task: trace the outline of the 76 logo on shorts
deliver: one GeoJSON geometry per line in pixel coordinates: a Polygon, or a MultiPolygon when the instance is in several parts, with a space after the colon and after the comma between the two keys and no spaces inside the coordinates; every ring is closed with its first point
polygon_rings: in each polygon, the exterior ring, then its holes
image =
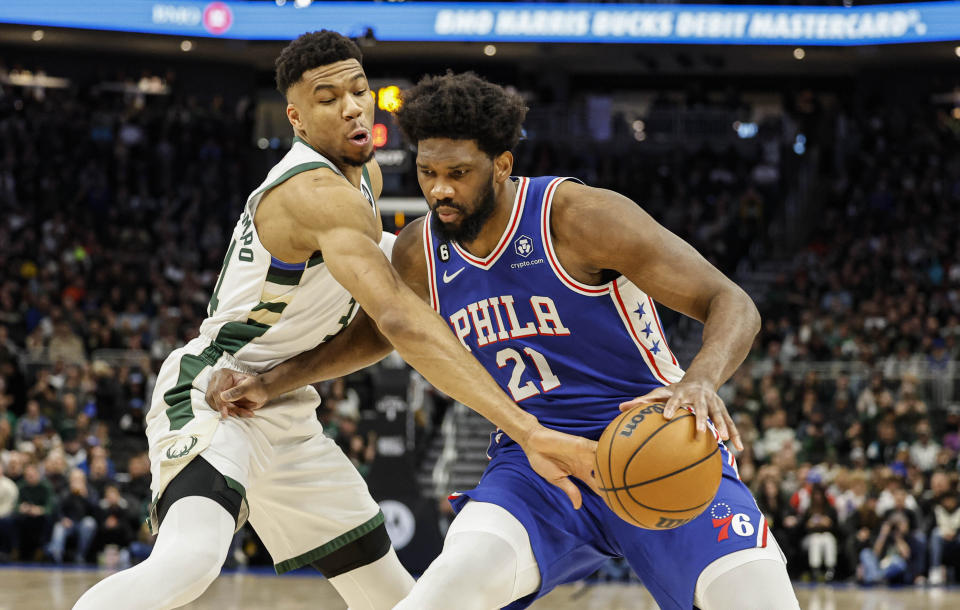
{"type": "Polygon", "coordinates": [[[730,528],[737,535],[743,537],[752,536],[755,532],[755,528],[751,521],[750,516],[744,513],[739,513],[733,514],[730,506],[726,502],[721,502],[711,506],[710,513],[714,530],[719,528],[717,539],[717,543],[728,539],[730,528]]]}

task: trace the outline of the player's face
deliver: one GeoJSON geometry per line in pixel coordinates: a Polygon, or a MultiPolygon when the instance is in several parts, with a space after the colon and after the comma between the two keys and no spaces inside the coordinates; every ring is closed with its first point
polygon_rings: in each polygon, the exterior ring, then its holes
{"type": "Polygon", "coordinates": [[[417,169],[418,181],[431,211],[434,225],[442,238],[465,242],[474,240],[497,207],[494,185],[494,161],[485,153],[481,151],[473,140],[457,140],[442,138],[432,138],[418,142],[417,169]]]}
{"type": "Polygon", "coordinates": [[[305,72],[302,78],[288,90],[287,116],[291,123],[307,142],[338,165],[362,166],[373,157],[374,149],[371,131],[374,109],[374,103],[365,74],[359,62],[352,58],[312,69],[305,72]]]}

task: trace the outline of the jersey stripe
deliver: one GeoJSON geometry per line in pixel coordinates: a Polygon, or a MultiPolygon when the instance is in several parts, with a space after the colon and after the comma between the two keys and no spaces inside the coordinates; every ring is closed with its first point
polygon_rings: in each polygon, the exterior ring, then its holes
{"type": "Polygon", "coordinates": [[[472,255],[455,242],[451,242],[457,253],[466,261],[472,265],[488,270],[501,256],[514,234],[522,216],[525,201],[529,183],[529,179],[525,177],[520,177],[517,187],[517,194],[514,204],[511,218],[505,231],[497,245],[489,255],[483,258],[479,258],[472,255]]]}
{"type": "Polygon", "coordinates": [[[554,194],[559,184],[570,178],[556,178],[551,182],[546,190],[542,204],[543,208],[541,216],[541,237],[549,263],[555,274],[567,287],[573,291],[586,296],[601,296],[609,293],[612,282],[599,286],[591,286],[580,282],[571,277],[561,266],[554,250],[550,228],[550,216],[554,194]]]}
{"type": "Polygon", "coordinates": [[[640,350],[644,360],[655,377],[666,385],[673,383],[667,379],[657,366],[655,357],[643,344],[639,337],[621,297],[616,283],[612,283],[612,297],[617,310],[624,324],[627,328],[631,337],[636,345],[640,350]]]}
{"type": "Polygon", "coordinates": [[[664,334],[658,313],[654,302],[648,294],[647,297],[649,303],[661,337],[663,341],[663,344],[672,359],[673,364],[677,365],[677,360],[668,345],[665,334],[664,334]]]}
{"type": "Polygon", "coordinates": [[[439,315],[440,309],[436,280],[436,274],[434,264],[432,235],[430,229],[430,225],[433,213],[429,211],[423,222],[423,228],[424,236],[423,240],[427,265],[428,283],[431,305],[439,315]]]}

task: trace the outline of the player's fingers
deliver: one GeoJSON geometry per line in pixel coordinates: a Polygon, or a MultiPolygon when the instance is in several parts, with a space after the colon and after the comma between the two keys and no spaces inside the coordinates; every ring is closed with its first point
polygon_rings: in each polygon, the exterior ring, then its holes
{"type": "Polygon", "coordinates": [[[691,405],[696,419],[696,435],[699,439],[700,434],[706,430],[709,411],[709,400],[701,395],[698,400],[691,401],[691,405]]]}
{"type": "Polygon", "coordinates": [[[731,423],[724,404],[718,397],[714,396],[711,401],[710,415],[716,429],[722,440],[727,440],[730,438],[728,422],[731,423]]]}
{"type": "Polygon", "coordinates": [[[667,419],[672,419],[676,413],[677,410],[683,406],[690,403],[689,399],[683,393],[671,393],[671,395],[664,406],[663,416],[667,419]]]}
{"type": "Polygon", "coordinates": [[[563,492],[567,495],[575,509],[580,510],[582,503],[582,498],[579,490],[568,477],[563,477],[553,482],[556,486],[560,487],[563,492]]]}
{"type": "Polygon", "coordinates": [[[660,387],[642,396],[620,404],[620,410],[625,411],[634,407],[663,401],[670,398],[674,393],[669,387],[660,387]]]}
{"type": "Polygon", "coordinates": [[[739,431],[733,419],[724,407],[723,415],[727,423],[727,429],[729,433],[729,437],[738,451],[743,451],[744,447],[742,441],[739,431]]]}
{"type": "Polygon", "coordinates": [[[231,388],[227,389],[220,393],[220,397],[225,401],[230,402],[234,402],[245,397],[246,394],[251,385],[251,380],[248,378],[243,380],[238,384],[231,388]]]}

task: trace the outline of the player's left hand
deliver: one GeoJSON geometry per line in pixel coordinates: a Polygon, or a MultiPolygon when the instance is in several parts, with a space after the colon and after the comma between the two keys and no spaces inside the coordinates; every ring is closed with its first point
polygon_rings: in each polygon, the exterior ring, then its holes
{"type": "Polygon", "coordinates": [[[637,406],[662,402],[665,403],[663,415],[666,419],[671,419],[679,408],[688,407],[693,410],[696,420],[696,429],[698,435],[706,430],[707,420],[709,416],[722,440],[731,440],[738,451],[743,451],[743,446],[740,434],[724,403],[709,382],[684,379],[677,383],[656,389],[642,396],[620,404],[620,410],[625,411],[637,406]]]}

